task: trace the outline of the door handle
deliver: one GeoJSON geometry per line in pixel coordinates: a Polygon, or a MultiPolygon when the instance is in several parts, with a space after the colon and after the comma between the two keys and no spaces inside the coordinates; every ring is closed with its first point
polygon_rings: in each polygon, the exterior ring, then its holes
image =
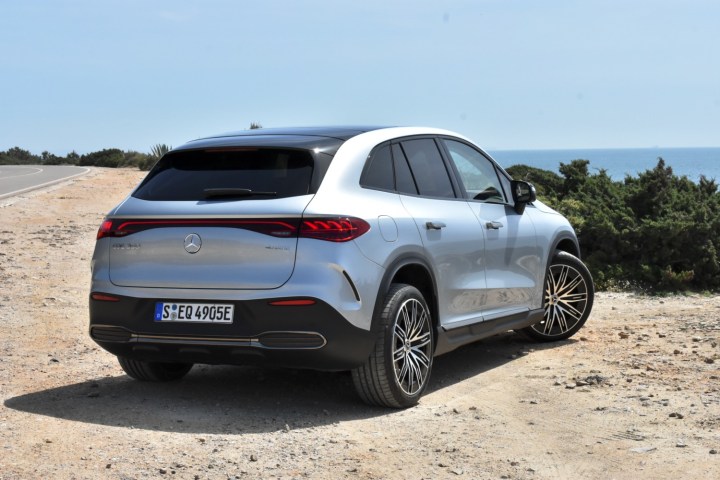
{"type": "Polygon", "coordinates": [[[496,230],[503,227],[504,226],[503,223],[496,221],[490,221],[486,222],[486,228],[496,230]]]}
{"type": "Polygon", "coordinates": [[[438,222],[428,221],[425,225],[428,230],[439,230],[447,226],[446,225],[446,224],[442,222],[438,222]]]}

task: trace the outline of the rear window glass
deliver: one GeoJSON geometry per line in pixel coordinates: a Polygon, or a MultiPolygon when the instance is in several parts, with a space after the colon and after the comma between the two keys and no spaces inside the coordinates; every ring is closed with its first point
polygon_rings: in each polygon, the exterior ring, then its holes
{"type": "Polygon", "coordinates": [[[221,199],[267,199],[299,196],[309,194],[313,168],[313,159],[309,152],[301,150],[250,148],[188,151],[170,153],[161,159],[134,193],[134,197],[146,200],[190,201],[221,199]]]}

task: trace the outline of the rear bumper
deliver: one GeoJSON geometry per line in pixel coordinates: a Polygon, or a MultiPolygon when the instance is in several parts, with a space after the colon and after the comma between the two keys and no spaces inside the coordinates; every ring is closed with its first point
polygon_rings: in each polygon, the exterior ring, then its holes
{"type": "MultiPolygon", "coordinates": [[[[366,361],[374,345],[374,337],[371,332],[355,327],[336,310],[323,301],[316,299],[314,305],[298,306],[273,306],[266,300],[225,301],[235,305],[235,317],[232,324],[207,324],[154,321],[155,303],[166,299],[151,299],[127,297],[112,295],[119,301],[101,301],[90,298],[90,335],[93,340],[110,353],[132,359],[148,361],[217,364],[242,364],[267,365],[324,370],[345,370],[355,368],[366,361]]],[[[207,303],[219,303],[215,300],[207,303]]]]}

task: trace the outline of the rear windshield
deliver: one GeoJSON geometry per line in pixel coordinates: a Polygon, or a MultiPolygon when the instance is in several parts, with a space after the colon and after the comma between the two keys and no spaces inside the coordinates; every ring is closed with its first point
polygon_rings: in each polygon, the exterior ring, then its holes
{"type": "Polygon", "coordinates": [[[170,153],[164,156],[155,166],[133,194],[134,197],[145,200],[185,201],[241,199],[269,199],[304,195],[310,193],[310,184],[313,171],[313,159],[309,152],[301,150],[262,148],[239,148],[233,149],[195,150],[170,153]]]}

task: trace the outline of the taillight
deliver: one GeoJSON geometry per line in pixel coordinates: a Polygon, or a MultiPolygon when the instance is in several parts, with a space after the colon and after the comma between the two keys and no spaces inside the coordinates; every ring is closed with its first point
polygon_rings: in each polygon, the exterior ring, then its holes
{"type": "Polygon", "coordinates": [[[365,221],[361,219],[352,217],[314,217],[303,219],[300,228],[299,236],[305,238],[310,238],[334,242],[344,242],[352,240],[359,237],[365,233],[370,229],[370,225],[365,221]]]}
{"type": "Polygon", "coordinates": [[[193,228],[200,227],[238,228],[280,238],[287,238],[300,237],[335,242],[346,242],[359,237],[370,229],[370,225],[362,219],[351,217],[336,216],[334,217],[316,217],[304,218],[301,222],[298,218],[239,219],[105,219],[98,230],[97,240],[108,237],[122,237],[146,230],[158,228],[181,227],[193,228]]]}
{"type": "Polygon", "coordinates": [[[175,227],[185,227],[189,228],[204,227],[219,227],[244,229],[279,238],[290,238],[297,235],[299,219],[166,219],[149,220],[120,219],[110,220],[106,219],[101,225],[97,235],[98,240],[105,237],[121,237],[149,229],[175,227]]]}
{"type": "Polygon", "coordinates": [[[118,236],[116,231],[113,227],[113,221],[105,219],[102,223],[97,233],[97,240],[106,237],[113,237],[118,236]]]}

